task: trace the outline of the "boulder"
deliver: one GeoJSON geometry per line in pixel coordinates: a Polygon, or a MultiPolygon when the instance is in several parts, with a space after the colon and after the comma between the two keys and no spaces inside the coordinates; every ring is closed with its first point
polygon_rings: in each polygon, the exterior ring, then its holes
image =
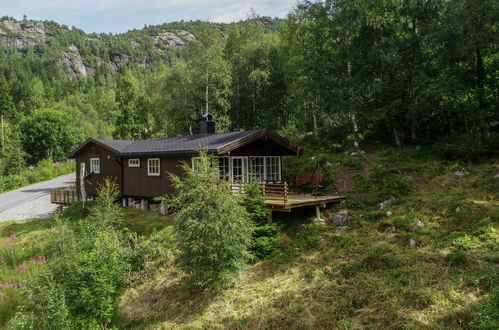
{"type": "Polygon", "coordinates": [[[348,211],[344,210],[342,211],[340,211],[334,214],[329,218],[329,222],[335,225],[345,225],[351,221],[351,217],[349,216],[348,211]]]}
{"type": "Polygon", "coordinates": [[[421,228],[425,226],[423,222],[418,219],[417,221],[416,219],[416,226],[421,228]]]}
{"type": "Polygon", "coordinates": [[[394,216],[393,215],[392,211],[387,211],[386,214],[387,218],[388,217],[394,216]]]}
{"type": "Polygon", "coordinates": [[[395,199],[394,198],[390,198],[390,199],[384,201],[380,203],[379,204],[381,210],[382,210],[387,207],[391,205],[395,202],[395,199]]]}
{"type": "Polygon", "coordinates": [[[470,173],[466,170],[464,169],[460,169],[455,171],[454,170],[454,174],[457,176],[462,177],[469,174],[470,173]]]}
{"type": "Polygon", "coordinates": [[[409,245],[414,247],[415,246],[417,245],[417,242],[413,239],[409,239],[409,245]]]}

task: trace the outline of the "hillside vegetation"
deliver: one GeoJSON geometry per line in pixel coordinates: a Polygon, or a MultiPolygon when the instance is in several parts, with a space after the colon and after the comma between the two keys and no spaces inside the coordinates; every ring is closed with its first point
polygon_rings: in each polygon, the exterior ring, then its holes
{"type": "MultiPolygon", "coordinates": [[[[119,223],[140,239],[157,243],[154,252],[148,254],[145,268],[120,291],[112,323],[121,328],[346,328],[471,328],[491,329],[497,326],[498,261],[499,179],[499,159],[477,164],[463,164],[440,160],[437,156],[430,159],[426,149],[410,148],[403,150],[377,147],[364,155],[349,156],[350,160],[339,162],[338,175],[353,168],[366,170],[370,176],[355,178],[355,190],[346,193],[347,200],[345,205],[333,205],[323,212],[323,217],[328,218],[340,211],[347,211],[349,218],[342,224],[309,223],[313,210],[295,211],[291,214],[278,214],[274,216],[279,225],[282,241],[274,252],[249,264],[231,286],[224,289],[194,290],[185,284],[185,275],[176,264],[172,226],[177,222],[169,217],[127,208],[119,223]],[[387,195],[394,198],[381,210],[379,203],[387,201],[387,195]]],[[[58,258],[48,249],[55,233],[50,221],[4,222],[0,227],[1,236],[9,241],[15,234],[17,251],[24,251],[18,257],[16,266],[4,267],[2,283],[17,283],[17,277],[30,276],[15,271],[23,264],[29,264],[29,274],[58,258]],[[28,260],[43,260],[42,265],[32,264],[28,260]]],[[[10,297],[0,307],[3,323],[9,319],[16,304],[14,289],[6,289],[10,297]]],[[[65,211],[66,221],[74,221],[84,215],[77,204],[65,211]]]]}

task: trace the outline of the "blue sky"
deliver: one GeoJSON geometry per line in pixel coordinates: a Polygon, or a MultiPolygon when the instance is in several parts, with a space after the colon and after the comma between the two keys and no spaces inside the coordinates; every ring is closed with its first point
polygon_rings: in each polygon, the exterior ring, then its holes
{"type": "Polygon", "coordinates": [[[0,0],[0,16],[11,16],[21,20],[24,14],[30,19],[47,20],[52,20],[58,23],[80,28],[87,32],[121,33],[134,28],[141,28],[145,25],[152,25],[181,20],[206,20],[214,22],[231,22],[247,18],[252,8],[258,15],[284,18],[293,7],[297,0],[252,0],[248,1],[228,0],[218,0],[214,1],[202,0],[0,0]]]}

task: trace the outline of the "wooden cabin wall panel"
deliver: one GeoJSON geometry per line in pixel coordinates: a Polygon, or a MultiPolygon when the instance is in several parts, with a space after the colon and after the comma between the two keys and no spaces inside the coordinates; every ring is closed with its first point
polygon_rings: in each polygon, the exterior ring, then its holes
{"type": "Polygon", "coordinates": [[[289,150],[274,142],[270,140],[258,140],[236,149],[230,152],[230,156],[280,156],[293,155],[292,151],[289,150]]]}
{"type": "Polygon", "coordinates": [[[116,154],[107,149],[92,143],[83,150],[80,151],[75,159],[76,163],[77,189],[78,195],[80,192],[80,169],[81,163],[85,162],[85,169],[88,174],[90,171],[90,158],[100,158],[100,174],[95,174],[86,185],[86,193],[90,195],[96,195],[98,187],[104,180],[106,178],[114,178],[121,189],[121,167],[119,163],[116,159],[116,154]]]}
{"type": "Polygon", "coordinates": [[[173,193],[174,191],[167,172],[181,176],[184,174],[181,168],[181,162],[187,162],[190,166],[191,162],[191,157],[183,156],[158,157],[153,156],[149,157],[129,157],[133,159],[140,158],[140,167],[128,167],[128,158],[123,159],[124,167],[124,175],[125,179],[124,186],[124,195],[132,197],[146,197],[151,198],[173,193]],[[147,158],[160,158],[160,176],[147,176],[147,158]]]}

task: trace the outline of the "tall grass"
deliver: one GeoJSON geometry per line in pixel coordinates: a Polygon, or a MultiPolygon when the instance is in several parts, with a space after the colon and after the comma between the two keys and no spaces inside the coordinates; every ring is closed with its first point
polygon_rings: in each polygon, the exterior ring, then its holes
{"type": "Polygon", "coordinates": [[[74,161],[69,161],[62,163],[55,163],[50,159],[46,159],[39,162],[33,170],[28,169],[14,175],[0,176],[0,193],[18,188],[35,183],[51,179],[74,171],[74,161]]]}

